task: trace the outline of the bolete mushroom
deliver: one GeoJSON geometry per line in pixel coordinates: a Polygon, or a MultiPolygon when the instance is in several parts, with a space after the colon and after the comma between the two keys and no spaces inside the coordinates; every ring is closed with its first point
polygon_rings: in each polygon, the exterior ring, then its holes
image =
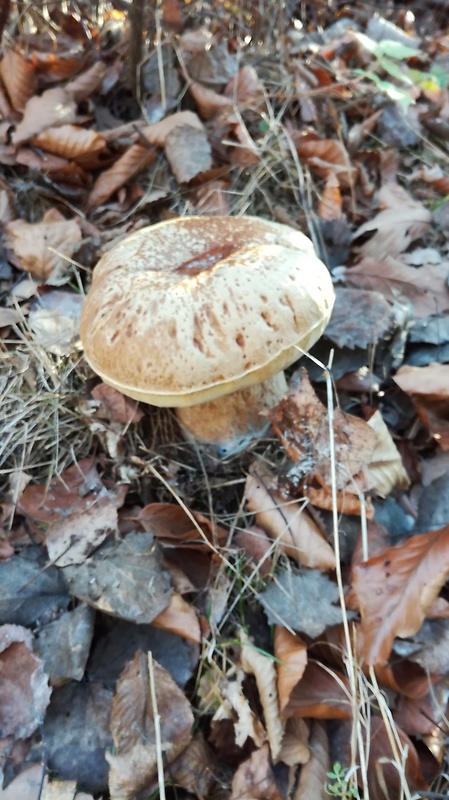
{"type": "Polygon", "coordinates": [[[331,315],[334,298],[332,282],[328,270],[316,255],[312,243],[305,235],[284,225],[249,216],[245,217],[183,217],[143,228],[120,242],[101,258],[93,273],[92,285],[82,309],[80,333],[87,361],[104,382],[132,398],[158,406],[175,407],[183,429],[198,442],[213,444],[221,455],[241,450],[253,436],[260,436],[269,426],[265,413],[287,392],[283,370],[300,357],[300,349],[307,351],[320,337],[331,315]]]}

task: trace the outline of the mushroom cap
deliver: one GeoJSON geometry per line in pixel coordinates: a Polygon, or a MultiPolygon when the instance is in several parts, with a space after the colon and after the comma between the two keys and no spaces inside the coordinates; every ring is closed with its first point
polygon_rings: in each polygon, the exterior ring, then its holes
{"type": "Polygon", "coordinates": [[[80,332],[86,359],[95,372],[107,383],[130,397],[158,406],[185,407],[205,402],[263,381],[301,357],[297,347],[307,351],[320,336],[330,318],[334,299],[333,285],[328,270],[316,256],[312,243],[305,235],[284,225],[249,216],[245,217],[184,217],[143,228],[122,241],[103,256],[94,270],[92,284],[82,310],[80,332]]]}

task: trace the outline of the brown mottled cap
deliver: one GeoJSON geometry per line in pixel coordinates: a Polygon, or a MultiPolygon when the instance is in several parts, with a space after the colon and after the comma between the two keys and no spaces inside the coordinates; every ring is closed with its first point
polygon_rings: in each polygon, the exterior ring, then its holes
{"type": "Polygon", "coordinates": [[[262,381],[295,361],[300,355],[296,346],[306,350],[320,337],[330,317],[334,300],[333,286],[328,270],[316,255],[311,241],[301,233],[283,225],[252,217],[184,217],[141,229],[124,240],[103,256],[94,271],[92,285],[83,307],[80,332],[86,358],[93,369],[107,383],[129,396],[159,406],[189,406],[208,401],[262,381]]]}

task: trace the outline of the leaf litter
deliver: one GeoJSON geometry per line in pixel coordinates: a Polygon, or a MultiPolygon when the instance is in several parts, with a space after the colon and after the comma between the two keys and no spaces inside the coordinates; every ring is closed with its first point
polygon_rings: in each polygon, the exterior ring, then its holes
{"type": "Polygon", "coordinates": [[[8,733],[2,742],[3,796],[37,799],[43,769],[16,775],[30,757],[40,760],[42,721],[50,779],[44,774],[43,796],[121,798],[157,791],[158,779],[196,797],[326,798],[337,775],[348,776],[347,796],[396,799],[416,790],[447,794],[446,597],[447,463],[440,457],[448,447],[446,389],[449,226],[444,151],[447,87],[443,75],[448,36],[444,16],[426,17],[415,3],[364,16],[363,3],[338,16],[336,2],[273,17],[266,3],[203,9],[179,0],[161,0],[155,34],[148,20],[141,24],[151,48],[142,64],[140,93],[134,98],[127,70],[132,25],[126,8],[104,1],[99,14],[55,4],[49,21],[33,9],[33,30],[11,10],[0,63],[1,216],[5,249],[0,260],[2,369],[1,512],[0,613],[3,629],[19,629],[23,638],[3,650],[9,682],[0,685],[18,705],[7,721],[27,720],[25,743],[8,733]],[[337,299],[331,322],[313,356],[335,366],[334,409],[323,391],[323,368],[311,362],[290,376],[289,394],[270,414],[271,433],[250,451],[219,464],[182,441],[171,413],[138,406],[99,382],[86,367],[78,342],[78,313],[94,264],[116,241],[150,223],[187,214],[238,215],[246,213],[278,220],[309,233],[335,278],[337,299]],[[439,726],[443,732],[432,762],[426,737],[439,726]],[[155,741],[159,713],[162,739],[155,741]]]}

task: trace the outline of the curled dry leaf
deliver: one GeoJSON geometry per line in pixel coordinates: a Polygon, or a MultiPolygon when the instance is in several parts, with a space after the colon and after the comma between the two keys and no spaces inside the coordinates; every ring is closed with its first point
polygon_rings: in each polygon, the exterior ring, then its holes
{"type": "MultiPolygon", "coordinates": [[[[329,419],[327,411],[316,395],[310,383],[306,370],[300,369],[300,385],[289,391],[287,395],[269,414],[274,429],[289,456],[297,466],[296,474],[306,476],[315,475],[325,486],[330,487],[332,482],[330,451],[329,419]]],[[[334,412],[333,429],[336,463],[336,485],[339,490],[345,487],[360,470],[369,463],[375,444],[375,434],[364,420],[343,412],[336,408],[334,412]]]]}
{"type": "Polygon", "coordinates": [[[202,639],[201,630],[199,620],[194,608],[177,593],[173,592],[168,606],[158,615],[152,620],[152,624],[157,627],[177,634],[194,642],[200,643],[202,639]]]}
{"type": "Polygon", "coordinates": [[[281,795],[276,783],[275,777],[271,765],[268,745],[263,745],[260,749],[253,752],[251,756],[238,767],[234,775],[232,782],[232,788],[230,800],[281,800],[281,795]]]}
{"type": "Polygon", "coordinates": [[[153,503],[144,507],[138,515],[138,520],[144,530],[152,532],[157,539],[166,546],[179,547],[190,547],[194,549],[210,551],[210,542],[215,546],[224,545],[227,539],[227,534],[224,529],[214,524],[200,513],[196,512],[190,512],[193,519],[178,505],[162,503],[153,503]]]}
{"type": "Polygon", "coordinates": [[[419,630],[429,609],[449,576],[449,525],[440,530],[410,537],[403,545],[388,548],[382,553],[353,568],[352,586],[358,600],[361,616],[359,642],[362,657],[366,664],[383,666],[388,660],[395,636],[410,637],[419,630]]]}
{"type": "Polygon", "coordinates": [[[78,247],[82,237],[80,226],[76,219],[66,220],[54,207],[46,212],[41,222],[37,223],[29,223],[22,220],[16,220],[7,224],[5,228],[5,243],[12,251],[15,265],[37,277],[43,283],[58,283],[69,267],[69,262],[78,247]]]}
{"type": "Polygon", "coordinates": [[[410,481],[403,465],[401,456],[381,415],[378,409],[368,421],[369,425],[375,433],[376,439],[374,450],[368,465],[369,473],[373,480],[373,488],[381,497],[385,497],[395,489],[404,491],[409,485],[410,481]]]}
{"type": "Polygon", "coordinates": [[[105,202],[130,179],[138,174],[155,160],[156,156],[156,152],[155,148],[139,144],[133,144],[126,151],[115,163],[112,167],[102,172],[97,179],[89,195],[87,202],[88,211],[92,211],[105,202]]]}
{"type": "Polygon", "coordinates": [[[309,761],[311,754],[308,744],[309,738],[309,725],[305,719],[290,717],[286,723],[282,745],[278,760],[286,764],[291,767],[295,767],[300,764],[305,764],[309,761]]]}
{"type": "Polygon", "coordinates": [[[62,125],[59,127],[49,127],[43,131],[34,138],[33,143],[47,151],[65,158],[82,162],[87,156],[91,156],[97,154],[103,150],[106,144],[104,137],[96,131],[92,130],[87,130],[78,126],[72,125],[62,125]]]}
{"type": "Polygon", "coordinates": [[[449,364],[432,363],[424,367],[415,367],[406,365],[400,368],[393,379],[403,391],[410,395],[419,417],[426,428],[438,442],[443,451],[449,450],[449,424],[447,418],[447,405],[449,394],[449,364]]]}
{"type": "Polygon", "coordinates": [[[181,111],[173,114],[156,123],[143,128],[141,133],[145,140],[154,145],[160,147],[164,147],[168,135],[178,126],[188,126],[196,128],[199,130],[204,130],[204,127],[197,114],[191,111],[181,111]]]}
{"type": "Polygon", "coordinates": [[[51,696],[51,690],[48,685],[48,678],[43,669],[43,662],[33,654],[33,636],[27,629],[17,625],[2,625],[0,629],[0,670],[1,674],[0,691],[0,738],[12,737],[16,739],[24,739],[30,736],[42,722],[51,696]]]}
{"type": "Polygon", "coordinates": [[[277,758],[280,751],[284,727],[280,717],[277,691],[276,670],[273,659],[257,650],[243,629],[240,633],[241,648],[240,659],[243,670],[248,674],[253,674],[255,678],[264,717],[271,754],[274,762],[277,758]]]}
{"type": "Polygon", "coordinates": [[[373,219],[359,227],[353,236],[354,248],[363,256],[381,260],[386,257],[395,257],[406,250],[412,242],[425,234],[430,226],[431,214],[422,204],[414,200],[402,187],[394,183],[388,183],[379,191],[378,202],[381,210],[373,219]]]}
{"type": "Polygon", "coordinates": [[[327,179],[318,206],[318,214],[320,218],[326,221],[337,219],[342,215],[342,200],[339,182],[337,176],[332,172],[327,179]]]}
{"type": "Polygon", "coordinates": [[[248,510],[255,514],[257,523],[277,543],[281,550],[304,566],[317,568],[326,570],[335,568],[335,555],[331,546],[327,543],[316,524],[300,503],[285,503],[273,488],[273,478],[258,464],[247,478],[245,493],[248,510]]]}
{"type": "Polygon", "coordinates": [[[302,768],[298,785],[293,796],[293,800],[328,800],[329,794],[326,790],[326,783],[327,773],[330,768],[329,743],[327,733],[323,724],[317,721],[313,721],[311,727],[309,742],[311,757],[307,764],[302,768]]]}
{"type": "MultiPolygon", "coordinates": [[[[363,504],[361,502],[355,487],[349,485],[337,492],[336,501],[337,510],[340,514],[344,514],[358,516],[366,515],[367,519],[372,519],[374,515],[374,510],[370,497],[366,498],[363,504]]],[[[304,489],[304,495],[309,499],[311,504],[320,509],[332,512],[334,501],[330,487],[326,486],[322,486],[319,488],[307,485],[304,489]]],[[[358,484],[359,478],[358,475],[354,480],[354,484],[358,484]]],[[[362,484],[361,489],[368,488],[372,488],[362,484]]]]}
{"type": "Polygon", "coordinates": [[[357,170],[352,164],[349,156],[345,148],[341,142],[335,139],[327,139],[323,140],[307,135],[303,138],[301,137],[296,143],[298,155],[310,166],[311,170],[315,172],[321,177],[327,180],[332,174],[336,177],[341,188],[350,188],[355,183],[357,176],[357,170]]]}
{"type": "Polygon", "coordinates": [[[35,67],[30,60],[25,57],[17,50],[9,49],[5,54],[0,64],[0,75],[14,110],[19,111],[23,111],[28,101],[34,94],[36,86],[36,78],[35,67]]]}
{"type": "Polygon", "coordinates": [[[133,660],[125,667],[118,680],[112,708],[111,727],[115,750],[113,754],[106,754],[110,765],[109,786],[112,799],[128,800],[148,787],[157,774],[157,742],[155,730],[155,717],[159,715],[162,756],[165,764],[171,764],[187,746],[191,739],[191,730],[194,720],[190,705],[183,693],[166,670],[154,661],[152,665],[157,709],[153,704],[150,686],[149,664],[146,654],[138,651],[133,660]]]}
{"type": "Polygon", "coordinates": [[[277,685],[280,711],[281,715],[289,701],[291,692],[294,687],[302,677],[307,663],[307,646],[303,640],[298,636],[294,636],[285,628],[279,625],[275,625],[274,650],[274,655],[278,661],[277,666],[277,685]]]}
{"type": "Polygon", "coordinates": [[[259,715],[252,710],[243,690],[243,683],[245,676],[243,669],[233,667],[225,676],[218,676],[205,674],[201,682],[200,691],[200,696],[202,700],[202,707],[210,708],[210,704],[215,706],[219,696],[219,706],[212,719],[212,729],[219,735],[220,727],[224,721],[231,721],[233,725],[233,736],[236,747],[243,748],[248,738],[252,740],[256,746],[261,746],[266,740],[266,733],[259,715]]]}
{"type": "Polygon", "coordinates": [[[292,690],[289,702],[284,711],[284,717],[294,716],[304,718],[310,717],[320,719],[344,719],[352,717],[351,693],[347,677],[336,670],[330,670],[317,662],[309,661],[301,679],[292,690]]]}

